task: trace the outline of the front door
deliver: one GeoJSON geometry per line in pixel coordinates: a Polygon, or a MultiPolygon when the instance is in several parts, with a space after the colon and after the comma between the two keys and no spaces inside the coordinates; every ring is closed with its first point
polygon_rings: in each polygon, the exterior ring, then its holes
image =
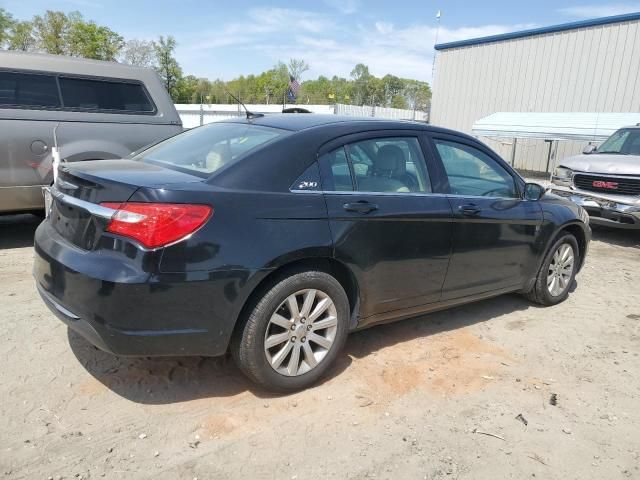
{"type": "Polygon", "coordinates": [[[451,246],[451,208],[446,196],[433,194],[431,181],[418,136],[408,136],[381,136],[356,140],[340,146],[321,156],[320,162],[331,230],[334,242],[335,257],[349,266],[357,277],[360,290],[360,314],[362,318],[437,301],[440,297],[449,259],[451,246]]]}
{"type": "Polygon", "coordinates": [[[516,179],[508,168],[486,148],[462,138],[442,136],[432,139],[435,150],[441,162],[448,185],[448,197],[453,213],[453,247],[451,259],[443,290],[443,300],[451,299],[503,289],[522,286],[531,274],[536,262],[535,243],[542,221],[542,212],[538,202],[523,200],[516,179]]]}

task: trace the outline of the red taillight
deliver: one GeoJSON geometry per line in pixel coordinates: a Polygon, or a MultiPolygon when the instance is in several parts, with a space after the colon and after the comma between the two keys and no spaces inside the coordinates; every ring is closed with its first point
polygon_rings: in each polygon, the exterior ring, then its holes
{"type": "Polygon", "coordinates": [[[107,231],[135,239],[148,248],[158,248],[175,242],[193,233],[205,223],[211,215],[213,210],[210,206],[204,205],[157,203],[139,203],[135,202],[115,203],[107,202],[100,205],[116,210],[107,227],[107,231]]]}

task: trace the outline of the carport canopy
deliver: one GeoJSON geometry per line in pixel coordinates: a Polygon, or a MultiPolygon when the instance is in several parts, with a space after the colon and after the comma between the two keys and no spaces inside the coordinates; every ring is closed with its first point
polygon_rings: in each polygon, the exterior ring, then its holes
{"type": "Polygon", "coordinates": [[[472,129],[473,135],[487,137],[544,139],[545,140],[572,140],[602,142],[619,128],[640,124],[640,113],[593,113],[571,112],[554,113],[532,112],[498,112],[474,122],[472,129]]]}

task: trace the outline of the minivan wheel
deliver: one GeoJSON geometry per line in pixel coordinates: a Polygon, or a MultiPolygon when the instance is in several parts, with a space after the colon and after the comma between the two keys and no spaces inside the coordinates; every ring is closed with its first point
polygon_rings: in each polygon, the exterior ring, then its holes
{"type": "Polygon", "coordinates": [[[243,325],[236,334],[232,346],[232,354],[241,370],[253,381],[271,390],[282,391],[292,391],[306,388],[316,382],[327,370],[341,350],[347,337],[349,320],[349,305],[346,293],[338,281],[328,273],[317,271],[307,271],[292,275],[276,283],[259,299],[243,325]]]}
{"type": "Polygon", "coordinates": [[[572,284],[573,284],[579,263],[579,251],[577,241],[573,235],[567,233],[557,239],[547,253],[532,289],[526,296],[532,301],[547,306],[558,304],[567,298],[572,284]]]}

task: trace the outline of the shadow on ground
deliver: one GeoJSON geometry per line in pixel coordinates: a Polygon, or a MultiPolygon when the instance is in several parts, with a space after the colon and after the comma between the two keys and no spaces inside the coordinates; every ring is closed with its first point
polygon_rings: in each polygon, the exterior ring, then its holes
{"type": "Polygon", "coordinates": [[[19,248],[33,246],[34,233],[37,227],[41,222],[42,218],[34,215],[26,214],[20,214],[18,215],[0,215],[0,249],[19,248]]]}
{"type": "MultiPolygon", "coordinates": [[[[205,398],[234,396],[248,390],[258,397],[267,398],[277,396],[254,386],[241,373],[229,356],[217,358],[195,357],[167,358],[131,358],[117,357],[103,352],[90,345],[76,333],[69,329],[69,342],[73,352],[88,372],[100,382],[115,393],[134,402],[144,404],[168,404],[205,398]]],[[[339,377],[342,372],[349,368],[353,357],[362,358],[374,352],[412,339],[421,338],[491,320],[495,317],[531,307],[525,299],[517,295],[507,295],[461,307],[399,322],[375,327],[351,334],[343,352],[329,372],[324,381],[339,377]]]]}
{"type": "Polygon", "coordinates": [[[599,241],[610,244],[623,247],[631,247],[640,248],[640,230],[622,229],[617,229],[600,226],[592,226],[592,239],[595,241],[599,241]]]}

